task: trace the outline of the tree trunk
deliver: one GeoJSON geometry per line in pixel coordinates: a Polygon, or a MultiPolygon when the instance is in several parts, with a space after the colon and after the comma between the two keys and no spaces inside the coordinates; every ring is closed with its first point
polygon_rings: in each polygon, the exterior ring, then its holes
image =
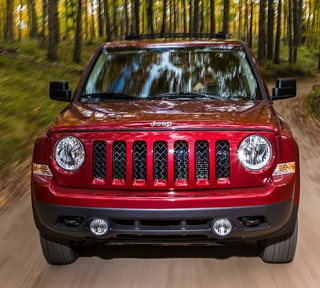
{"type": "Polygon", "coordinates": [[[265,42],[266,38],[265,20],[265,16],[266,0],[260,0],[259,20],[259,29],[258,48],[258,60],[262,60],[265,59],[266,55],[266,47],[265,42]]]}
{"type": "Polygon", "coordinates": [[[291,0],[288,0],[288,8],[289,12],[288,17],[288,28],[287,26],[288,33],[289,51],[289,63],[293,63],[293,55],[292,51],[293,49],[292,32],[292,5],[291,0]]]}
{"type": "Polygon", "coordinates": [[[28,0],[27,5],[29,12],[31,22],[30,33],[30,37],[34,39],[37,38],[38,35],[37,20],[35,5],[35,1],[33,0],[28,0]]]}
{"type": "Polygon", "coordinates": [[[214,0],[210,0],[210,33],[213,34],[215,33],[215,5],[214,0]]]}
{"type": "Polygon", "coordinates": [[[303,14],[303,0],[299,0],[298,3],[298,16],[299,14],[298,19],[298,45],[300,46],[302,43],[302,32],[303,20],[302,22],[303,14]]]}
{"type": "Polygon", "coordinates": [[[274,61],[272,61],[276,64],[279,64],[280,62],[280,46],[281,28],[281,15],[282,11],[281,7],[282,5],[281,0],[279,0],[278,5],[277,25],[276,37],[275,44],[275,50],[274,61]]]}
{"type": "Polygon", "coordinates": [[[193,33],[194,32],[193,27],[194,29],[193,25],[194,27],[193,21],[194,23],[193,14],[193,0],[190,0],[189,3],[189,19],[190,17],[189,26],[189,33],[193,33]]]}
{"type": "Polygon", "coordinates": [[[89,25],[88,20],[88,11],[87,0],[84,0],[84,9],[85,25],[85,38],[88,39],[88,29],[89,25]]]}
{"type": "Polygon", "coordinates": [[[283,16],[284,14],[283,25],[283,43],[285,47],[287,44],[287,38],[288,30],[287,26],[288,22],[287,7],[285,0],[284,0],[283,5],[283,9],[284,11],[283,16]]]}
{"type": "Polygon", "coordinates": [[[199,33],[199,1],[194,1],[194,23],[193,32],[195,33],[199,33]]]}
{"type": "Polygon", "coordinates": [[[41,37],[40,48],[44,48],[46,45],[46,30],[47,22],[48,8],[48,0],[43,0],[42,3],[42,26],[41,37]]]}
{"type": "Polygon", "coordinates": [[[141,14],[141,25],[139,27],[141,26],[141,33],[144,34],[144,28],[146,27],[145,22],[145,12],[144,10],[146,9],[142,9],[141,14]]]}
{"type": "Polygon", "coordinates": [[[178,16],[177,9],[177,5],[176,0],[173,0],[173,10],[172,8],[173,16],[173,22],[174,26],[173,31],[174,29],[174,34],[176,33],[177,29],[177,20],[178,16]]]}
{"type": "Polygon", "coordinates": [[[22,37],[22,28],[21,30],[22,26],[21,27],[22,19],[22,9],[23,5],[22,0],[20,0],[19,7],[20,5],[19,10],[19,18],[18,33],[18,40],[21,41],[22,37]]]}
{"type": "Polygon", "coordinates": [[[109,42],[111,41],[111,37],[110,24],[110,19],[108,5],[109,7],[108,2],[108,0],[104,0],[104,6],[105,22],[105,28],[106,36],[107,36],[106,40],[109,42]]]}
{"type": "Polygon", "coordinates": [[[239,0],[239,28],[238,32],[239,30],[238,34],[240,39],[243,39],[242,23],[242,0],[239,0]]]}
{"type": "Polygon", "coordinates": [[[315,28],[315,21],[316,9],[316,5],[314,5],[313,13],[312,26],[311,36],[310,39],[311,37],[310,42],[312,47],[314,44],[314,40],[315,36],[314,38],[315,32],[314,34],[315,28]]]}
{"type": "Polygon", "coordinates": [[[98,0],[98,24],[99,28],[98,30],[99,34],[99,38],[102,38],[103,36],[103,25],[102,8],[102,0],[98,0]]]}
{"type": "Polygon", "coordinates": [[[272,60],[273,58],[273,49],[274,25],[274,11],[273,0],[268,0],[268,35],[267,40],[268,38],[267,47],[267,58],[268,60],[272,60]]]}
{"type": "Polygon", "coordinates": [[[307,16],[308,14],[307,19],[306,33],[307,35],[306,40],[307,48],[310,48],[310,40],[309,42],[310,36],[309,38],[310,32],[310,23],[311,7],[311,1],[309,1],[308,11],[307,16]]]}
{"type": "Polygon", "coordinates": [[[95,23],[94,8],[94,0],[91,0],[91,4],[90,2],[91,6],[91,39],[94,39],[95,37],[95,23]]]}
{"type": "Polygon", "coordinates": [[[202,0],[201,3],[201,22],[200,29],[200,33],[203,33],[204,29],[204,0],[202,0]]]}
{"type": "MultiPolygon", "coordinates": [[[[230,5],[230,1],[228,0],[223,0],[224,5],[223,18],[223,31],[225,34],[229,34],[229,15],[230,5]]],[[[264,1],[266,0],[261,0],[264,1]]]]}
{"type": "Polygon", "coordinates": [[[14,41],[14,35],[13,18],[13,4],[14,4],[12,0],[7,0],[6,18],[6,20],[5,39],[7,40],[14,41]]]}
{"type": "Polygon", "coordinates": [[[56,41],[57,33],[57,31],[58,11],[57,10],[58,0],[49,0],[49,5],[48,9],[49,13],[49,45],[48,60],[52,61],[56,61],[57,59],[57,46],[58,42],[56,41]]]}
{"type": "Polygon", "coordinates": [[[136,30],[136,34],[138,35],[140,34],[139,23],[140,25],[139,11],[140,9],[139,4],[139,0],[135,0],[135,20],[136,18],[135,22],[136,26],[135,28],[136,30]]]}
{"type": "Polygon", "coordinates": [[[164,0],[163,7],[163,13],[162,24],[161,33],[162,35],[165,34],[166,30],[166,24],[167,8],[167,0],[164,0]]]}
{"type": "Polygon", "coordinates": [[[78,8],[77,23],[75,39],[75,43],[73,59],[74,62],[79,63],[81,62],[81,57],[82,39],[82,0],[78,0],[78,8]]]}
{"type": "Polygon", "coordinates": [[[245,0],[245,13],[244,28],[244,37],[245,41],[248,41],[249,40],[249,36],[248,21],[248,17],[249,13],[248,8],[249,10],[248,4],[248,0],[245,0]]]}
{"type": "Polygon", "coordinates": [[[56,3],[55,8],[56,6],[55,11],[56,17],[54,18],[55,32],[55,40],[57,44],[60,42],[60,26],[58,10],[58,4],[59,0],[55,0],[56,3]]]}
{"type": "Polygon", "coordinates": [[[250,3],[250,12],[251,16],[250,18],[250,22],[249,37],[248,36],[249,40],[249,47],[252,48],[252,44],[253,30],[253,0],[251,0],[250,3]]]}
{"type": "Polygon", "coordinates": [[[127,35],[131,34],[129,32],[129,21],[128,6],[128,0],[125,0],[125,23],[126,31],[126,35],[127,35]]]}
{"type": "Polygon", "coordinates": [[[298,0],[293,0],[293,63],[296,63],[297,61],[297,51],[299,44],[299,13],[298,0]]]}
{"type": "Polygon", "coordinates": [[[183,29],[184,33],[187,33],[187,29],[186,16],[186,0],[183,0],[183,29]]]}
{"type": "Polygon", "coordinates": [[[115,40],[118,36],[118,31],[117,16],[117,5],[116,0],[113,0],[113,33],[115,40]]]}
{"type": "Polygon", "coordinates": [[[147,16],[148,28],[149,34],[150,32],[152,36],[154,32],[153,27],[153,0],[149,0],[148,2],[147,11],[147,16]]]}
{"type": "Polygon", "coordinates": [[[68,10],[69,4],[68,6],[69,1],[67,0],[65,2],[65,38],[66,40],[69,39],[69,26],[68,21],[69,23],[69,17],[68,12],[69,14],[69,8],[68,10]]]}
{"type": "Polygon", "coordinates": [[[169,0],[169,33],[172,33],[172,0],[169,0]]]}

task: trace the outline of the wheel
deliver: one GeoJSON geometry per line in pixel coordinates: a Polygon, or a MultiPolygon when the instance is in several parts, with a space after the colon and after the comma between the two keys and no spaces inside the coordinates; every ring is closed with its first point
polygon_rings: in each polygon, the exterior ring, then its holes
{"type": "Polygon", "coordinates": [[[298,226],[298,222],[296,221],[294,230],[290,233],[261,241],[258,241],[258,246],[261,250],[260,257],[264,262],[269,263],[288,263],[293,261],[295,253],[297,242],[298,226]]]}
{"type": "Polygon", "coordinates": [[[76,251],[75,243],[72,241],[59,238],[53,236],[40,233],[40,240],[43,254],[48,263],[52,265],[59,265],[70,264],[76,261],[79,257],[76,251]]]}

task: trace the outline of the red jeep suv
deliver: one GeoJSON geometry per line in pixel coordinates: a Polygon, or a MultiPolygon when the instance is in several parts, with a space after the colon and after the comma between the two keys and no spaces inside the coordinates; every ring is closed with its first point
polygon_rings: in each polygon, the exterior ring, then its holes
{"type": "Polygon", "coordinates": [[[297,240],[297,216],[299,200],[299,154],[297,145],[288,126],[276,113],[272,105],[274,100],[296,96],[296,83],[294,79],[278,79],[271,98],[256,62],[247,46],[241,42],[218,38],[177,39],[177,34],[174,39],[145,39],[139,38],[103,44],[93,56],[85,70],[73,97],[66,81],[50,82],[50,95],[52,99],[69,102],[46,132],[37,138],[34,148],[32,174],[32,204],[35,222],[39,231],[43,255],[50,264],[68,264],[77,260],[79,245],[85,240],[91,240],[122,244],[206,244],[239,240],[255,240],[263,260],[269,263],[285,263],[293,261],[297,240]]]}

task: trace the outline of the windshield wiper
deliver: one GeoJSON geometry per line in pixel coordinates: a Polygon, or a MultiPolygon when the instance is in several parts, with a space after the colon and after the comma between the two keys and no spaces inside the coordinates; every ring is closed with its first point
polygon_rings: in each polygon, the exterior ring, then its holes
{"type": "Polygon", "coordinates": [[[166,93],[158,94],[148,97],[150,99],[165,99],[172,98],[177,99],[181,98],[178,96],[189,96],[187,97],[182,97],[185,98],[192,98],[190,99],[203,98],[213,99],[222,100],[227,100],[223,97],[211,94],[195,92],[189,91],[191,92],[187,92],[181,91],[183,92],[178,92],[166,93]]]}
{"type": "Polygon", "coordinates": [[[101,93],[97,93],[85,94],[81,95],[81,101],[84,102],[88,102],[92,101],[97,102],[95,101],[112,100],[140,100],[141,98],[139,97],[124,93],[116,92],[105,92],[101,93]]]}

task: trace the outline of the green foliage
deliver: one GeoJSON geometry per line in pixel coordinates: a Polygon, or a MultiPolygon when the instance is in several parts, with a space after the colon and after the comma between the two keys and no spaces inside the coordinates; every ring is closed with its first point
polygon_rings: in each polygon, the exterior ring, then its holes
{"type": "Polygon", "coordinates": [[[303,109],[305,114],[313,117],[320,121],[320,85],[315,85],[312,90],[305,98],[303,104],[303,109]]]}
{"type": "Polygon", "coordinates": [[[283,77],[316,77],[317,64],[318,62],[317,55],[310,50],[303,46],[299,48],[297,64],[292,64],[288,63],[289,53],[288,46],[281,46],[281,50],[280,54],[282,58],[279,65],[275,64],[270,61],[264,61],[261,65],[261,70],[265,80],[272,80],[283,77]]]}
{"type": "Polygon", "coordinates": [[[261,71],[265,80],[268,81],[278,79],[276,78],[293,77],[306,78],[315,77],[315,73],[307,68],[301,64],[297,64],[293,65],[286,63],[280,64],[278,65],[273,63],[269,61],[265,61],[261,66],[261,71]]]}
{"type": "MultiPolygon", "coordinates": [[[[0,119],[0,148],[1,152],[0,163],[0,176],[4,179],[9,169],[18,169],[19,165],[30,159],[35,137],[41,133],[53,120],[60,110],[67,105],[66,103],[53,101],[49,99],[48,93],[49,87],[49,82],[54,79],[59,79],[68,80],[70,84],[70,88],[74,91],[77,83],[80,77],[79,72],[75,70],[61,69],[61,67],[48,62],[44,61],[46,52],[39,49],[34,41],[23,41],[11,47],[12,51],[17,51],[15,57],[0,54],[0,119]]],[[[72,63],[72,47],[71,43],[64,43],[60,50],[64,52],[61,56],[66,66],[72,63]]],[[[97,46],[97,45],[86,46],[84,56],[87,61],[97,46]]],[[[5,44],[0,44],[3,50],[7,52],[10,47],[5,44]]]]}

